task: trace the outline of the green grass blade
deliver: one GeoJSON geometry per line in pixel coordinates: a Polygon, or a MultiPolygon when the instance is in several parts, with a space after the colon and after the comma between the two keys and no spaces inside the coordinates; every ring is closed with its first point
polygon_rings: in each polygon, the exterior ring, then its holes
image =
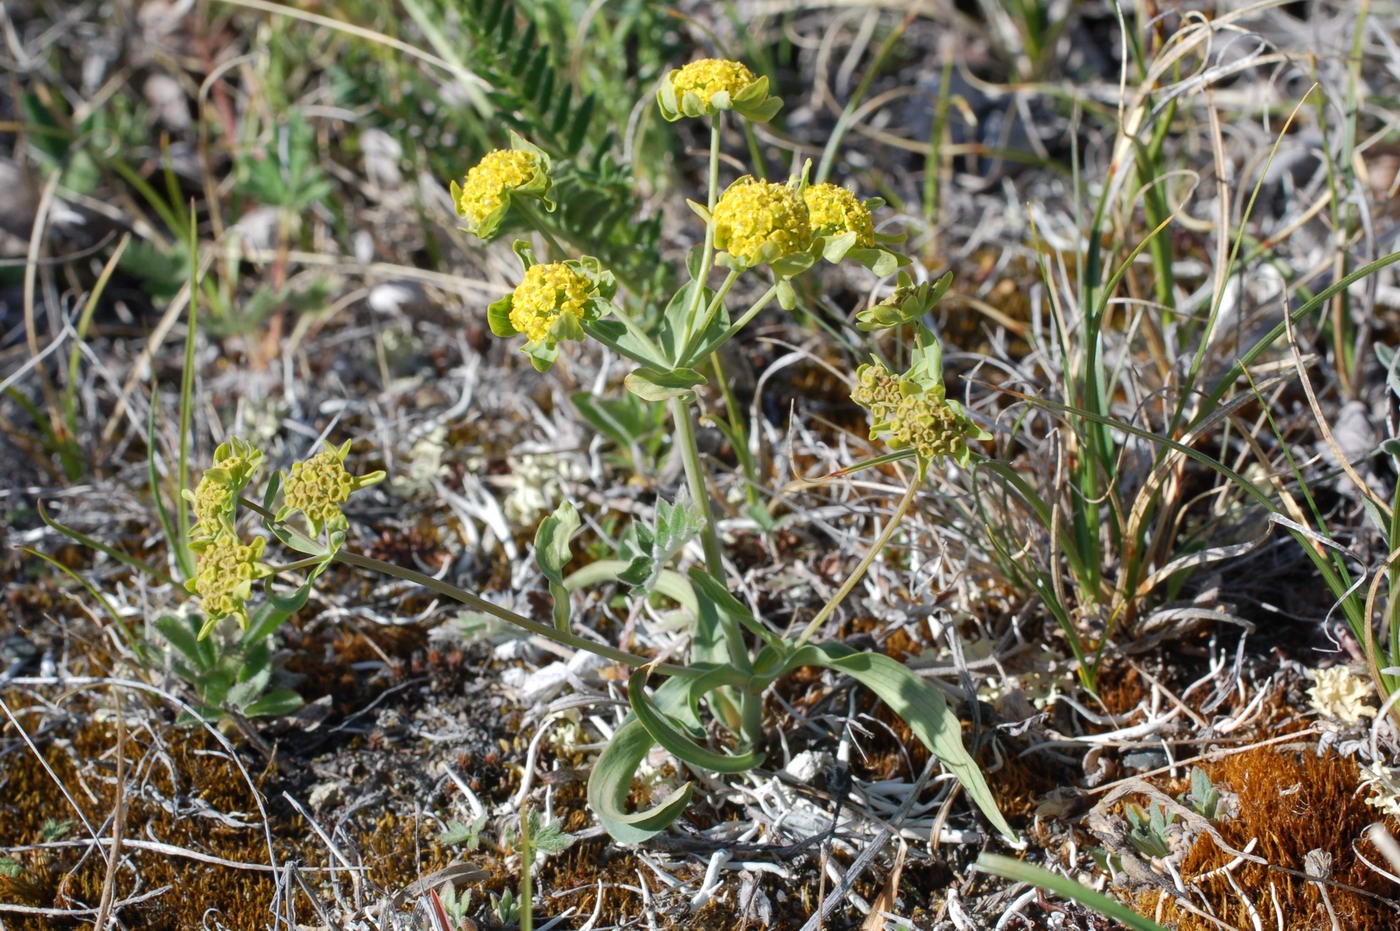
{"type": "Polygon", "coordinates": [[[1075,881],[1031,864],[1005,856],[983,853],[972,868],[976,870],[1036,886],[1081,904],[1136,931],[1169,931],[1163,926],[1142,916],[1118,902],[1075,881]]]}

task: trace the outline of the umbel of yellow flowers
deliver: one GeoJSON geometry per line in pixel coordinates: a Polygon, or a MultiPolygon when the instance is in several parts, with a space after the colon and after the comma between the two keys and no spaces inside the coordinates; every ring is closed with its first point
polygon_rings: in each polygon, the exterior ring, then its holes
{"type": "Polygon", "coordinates": [[[732,110],[755,122],[768,122],[782,106],[781,99],[768,95],[768,77],[757,77],[741,62],[718,59],[700,59],[670,72],[657,91],[658,105],[664,118],[671,122],[686,117],[713,116],[724,110],[732,110]]]}
{"type": "Polygon", "coordinates": [[[271,575],[271,569],[260,561],[266,544],[266,538],[259,536],[250,544],[243,544],[230,527],[211,538],[191,545],[196,554],[195,576],[187,581],[186,590],[200,597],[205,620],[199,635],[201,639],[221,620],[231,616],[236,618],[241,629],[247,629],[249,621],[245,603],[251,596],[253,581],[271,575]]]}
{"type": "Polygon", "coordinates": [[[469,170],[460,186],[454,180],[449,187],[457,214],[465,220],[464,230],[484,240],[490,240],[500,233],[514,202],[532,199],[539,200],[546,210],[554,210],[549,197],[551,187],[550,160],[544,152],[512,133],[511,148],[491,151],[469,170]]]}
{"type": "Polygon", "coordinates": [[[512,292],[488,306],[488,322],[493,333],[501,338],[523,333],[528,340],[522,348],[538,371],[547,370],[557,358],[559,342],[585,339],[585,325],[595,322],[612,310],[610,301],[616,290],[616,281],[597,259],[589,256],[552,263],[538,263],[528,243],[516,242],[515,251],[524,269],[522,280],[512,292]]]}
{"type": "Polygon", "coordinates": [[[854,235],[854,246],[860,248],[873,248],[875,244],[872,215],[869,206],[861,201],[849,189],[830,183],[809,185],[803,192],[803,199],[808,209],[812,231],[815,236],[830,237],[849,233],[854,235]]]}
{"type": "Polygon", "coordinates": [[[745,175],[730,186],[718,200],[713,213],[716,247],[734,257],[740,267],[748,267],[804,252],[812,246],[813,236],[808,206],[794,185],[764,182],[745,175]]]}
{"type": "Polygon", "coordinates": [[[587,302],[594,287],[590,279],[563,262],[531,265],[513,292],[509,319],[512,326],[533,342],[544,343],[557,326],[561,338],[582,339],[582,324],[588,312],[587,302]],[[576,327],[579,335],[562,335],[572,334],[576,327]]]}

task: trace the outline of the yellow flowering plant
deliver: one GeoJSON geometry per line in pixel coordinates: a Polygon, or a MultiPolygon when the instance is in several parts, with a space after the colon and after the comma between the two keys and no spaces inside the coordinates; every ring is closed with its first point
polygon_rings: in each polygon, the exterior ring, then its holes
{"type": "Polygon", "coordinates": [[[223,719],[231,712],[244,717],[284,715],[303,703],[294,689],[277,685],[272,639],[279,627],[304,605],[315,583],[343,547],[349,524],[341,508],[351,494],[384,478],[382,470],[355,477],[343,467],[351,443],[323,450],[269,477],[258,505],[243,494],[265,456],[261,450],[236,437],[220,445],[194,491],[182,488],[182,496],[195,516],[189,546],[195,560],[183,588],[195,597],[188,614],[160,616],[154,625],[172,649],[172,667],[195,690],[194,708],[208,722],[223,719]],[[278,566],[265,560],[270,539],[301,553],[304,557],[278,566]],[[239,529],[240,513],[257,512],[268,535],[244,536],[239,529]],[[301,575],[290,593],[273,587],[274,578],[294,573],[301,575]],[[303,533],[290,520],[300,513],[310,533],[303,533]]]}
{"type": "MultiPolygon", "coordinates": [[[[911,368],[898,376],[877,363],[861,368],[857,391],[878,421],[874,433],[920,463],[899,510],[838,590],[796,636],[753,611],[731,592],[722,539],[710,505],[710,484],[696,438],[696,410],[708,371],[728,390],[717,352],[772,303],[791,310],[798,300],[792,281],[821,261],[858,261],[885,275],[909,260],[885,249],[870,211],[880,204],[833,185],[808,185],[807,170],[783,183],[744,175],[719,193],[724,120],[771,120],[782,102],[767,93],[768,83],[738,63],[703,60],[672,72],[657,95],[663,118],[702,117],[711,123],[707,200],[691,205],[704,224],[703,242],[688,253],[689,279],[659,307],[629,307],[614,301],[618,281],[595,257],[570,253],[534,206],[549,193],[549,162],[517,138],[510,149],[488,155],[450,190],[470,232],[487,240],[517,220],[541,235],[552,254],[539,257],[528,240],[513,245],[522,270],[513,288],[485,310],[491,331],[501,338],[524,337],[523,350],[538,371],[554,365],[565,342],[593,340],[636,365],[623,382],[637,398],[665,404],[686,482],[674,500],[658,502],[654,520],[636,522],[618,535],[617,558],[596,560],[570,574],[572,540],[584,525],[582,514],[566,500],[537,525],[533,553],[553,607],[551,623],[530,618],[446,581],[349,550],[345,503],[352,493],[384,478],[383,471],[355,476],[345,467],[349,444],[324,450],[270,477],[259,504],[241,494],[257,458],[252,450],[232,445],[209,472],[210,485],[189,495],[200,523],[212,526],[189,585],[204,614],[193,629],[171,621],[166,635],[186,657],[208,657],[211,634],[235,618],[242,638],[226,645],[229,657],[257,654],[253,672],[202,665],[207,707],[220,708],[236,683],[249,683],[244,699],[268,684],[267,637],[305,601],[311,585],[332,562],[401,578],[531,634],[630,667],[626,691],[631,712],[609,738],[590,775],[586,797],[604,828],[619,842],[644,842],[680,817],[696,788],[690,781],[644,811],[628,811],[634,775],[658,745],[695,772],[742,773],[762,764],[766,743],[764,695],[779,678],[811,665],[854,678],[890,707],[963,787],[994,830],[1008,840],[1016,837],[961,736],[961,726],[938,687],[887,655],[813,640],[885,546],[930,466],[946,458],[966,463],[970,444],[986,436],[944,391],[937,341],[919,326],[911,368]],[[660,593],[680,606],[689,624],[690,655],[684,663],[640,656],[573,631],[573,593],[598,584],[626,586],[637,599],[660,593]],[[744,274],[759,282],[753,302],[733,316],[726,299],[744,274]],[[236,534],[238,512],[257,512],[267,535],[246,543],[236,534]],[[273,540],[305,557],[277,567],[264,561],[265,549],[273,540]],[[704,560],[681,571],[678,564],[697,537],[704,560]],[[274,589],[273,581],[289,574],[298,580],[290,597],[274,589]]],[[[905,284],[878,321],[884,326],[906,323],[927,310],[943,291],[905,284]]],[[[730,422],[731,436],[743,447],[742,424],[730,422]]]]}
{"type": "MultiPolygon", "coordinates": [[[[721,538],[711,511],[707,477],[695,439],[695,407],[708,370],[722,374],[716,352],[772,304],[791,310],[799,301],[792,281],[822,262],[858,261],[883,277],[910,261],[886,247],[899,239],[878,234],[872,212],[883,204],[833,184],[809,184],[810,162],[791,180],[771,181],[745,174],[720,191],[720,159],[725,118],[761,122],[774,118],[782,102],[768,93],[768,82],[737,62],[703,59],[671,72],[657,90],[663,119],[704,118],[711,124],[707,199],[688,204],[704,225],[704,240],[688,254],[689,280],[652,314],[613,302],[615,282],[595,258],[571,254],[542,222],[535,228],[555,255],[541,262],[527,241],[514,244],[523,272],[515,288],[486,309],[491,330],[500,337],[525,336],[523,350],[540,371],[557,362],[562,343],[588,338],[637,364],[623,379],[627,390],[646,401],[667,404],[687,482],[676,500],[658,502],[655,523],[636,523],[621,535],[617,558],[598,561],[569,575],[570,541],[583,524],[579,512],[566,501],[540,523],[535,536],[535,557],[553,603],[553,623],[544,635],[633,666],[627,689],[632,712],[605,747],[589,780],[589,803],[614,839],[642,841],[668,826],[684,809],[695,786],[687,784],[654,806],[634,813],[626,808],[634,773],[647,753],[658,744],[694,770],[741,773],[760,764],[765,742],[762,693],[777,679],[802,666],[823,666],[858,679],[901,715],[922,742],[950,768],[1001,835],[1013,837],[976,765],[961,743],[960,728],[937,689],[888,656],[809,641],[859,580],[898,522],[900,511],[839,591],[797,637],[786,636],[743,606],[729,591],[721,538]],[[659,663],[579,640],[571,628],[571,592],[598,583],[622,584],[645,598],[653,589],[692,609],[691,655],[688,664],[659,663]],[[741,276],[760,281],[754,302],[733,316],[726,301],[741,276]],[[705,562],[683,574],[669,567],[698,536],[705,562]],[[733,742],[732,751],[709,746],[713,730],[699,715],[706,705],[733,742]],[[710,281],[717,268],[725,271],[717,287],[710,281]],[[652,690],[652,675],[668,677],[652,690]]],[[[944,457],[966,463],[971,442],[987,437],[944,391],[936,341],[920,327],[913,366],[900,376],[865,366],[861,377],[880,382],[877,435],[919,461],[918,478],[944,457]]],[[[940,290],[905,285],[893,305],[878,312],[885,325],[907,322],[930,308],[947,285],[940,290]]],[[[482,612],[543,634],[538,624],[493,605],[482,612]]],[[[472,594],[420,578],[425,585],[471,605],[480,601],[472,594]]],[[[405,579],[408,570],[376,567],[405,579]]],[[[911,483],[904,509],[920,482],[911,483]]]]}

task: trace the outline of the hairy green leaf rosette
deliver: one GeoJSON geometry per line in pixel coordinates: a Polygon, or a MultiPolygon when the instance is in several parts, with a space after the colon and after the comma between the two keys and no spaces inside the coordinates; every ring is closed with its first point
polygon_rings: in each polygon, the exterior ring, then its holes
{"type": "Polygon", "coordinates": [[[889,295],[856,313],[856,327],[864,332],[890,328],[918,320],[930,311],[950,288],[953,278],[951,270],[935,281],[916,284],[902,271],[896,289],[889,295]]]}
{"type": "Polygon", "coordinates": [[[664,119],[674,122],[685,117],[712,116],[724,110],[732,110],[755,122],[765,123],[771,120],[783,104],[781,100],[768,94],[768,77],[757,77],[743,63],[721,59],[702,59],[670,72],[657,91],[658,105],[664,119]]]}
{"type": "Polygon", "coordinates": [[[856,372],[857,386],[850,397],[870,413],[872,424],[870,434],[873,439],[882,439],[893,449],[914,451],[922,470],[948,456],[965,467],[972,453],[968,442],[990,439],[991,435],[972,421],[958,402],[947,398],[941,370],[941,348],[932,333],[920,327],[919,344],[913,353],[910,368],[900,376],[893,373],[880,361],[861,365],[856,372]]]}
{"type": "Polygon", "coordinates": [[[318,536],[326,529],[343,531],[348,525],[340,507],[353,492],[382,481],[387,473],[380,470],[358,477],[350,475],[343,464],[352,443],[347,440],[339,447],[325,450],[303,461],[294,463],[282,481],[283,507],[276,513],[276,520],[283,521],[293,513],[300,512],[305,516],[314,534],[318,536]]]}
{"type": "Polygon", "coordinates": [[[900,241],[901,237],[882,236],[874,233],[872,211],[885,203],[880,197],[862,201],[852,192],[836,184],[822,183],[802,186],[802,195],[809,212],[813,234],[821,240],[822,255],[828,262],[837,263],[847,258],[857,261],[882,277],[909,263],[907,257],[884,248],[883,245],[900,241]]]}
{"type": "Polygon", "coordinates": [[[565,340],[584,340],[586,324],[591,324],[613,309],[610,301],[616,290],[616,282],[612,274],[603,268],[596,258],[588,257],[553,263],[537,263],[527,243],[517,241],[515,250],[525,269],[523,278],[514,291],[488,306],[488,321],[493,334],[504,338],[523,333],[528,339],[522,348],[538,371],[547,371],[558,357],[557,344],[565,340]]]}
{"type": "Polygon", "coordinates": [[[718,200],[712,215],[715,247],[723,252],[716,260],[717,264],[741,270],[768,263],[780,278],[789,278],[809,268],[816,258],[809,211],[796,185],[760,181],[745,175],[733,183],[718,200]]]}
{"type": "Polygon", "coordinates": [[[548,196],[551,188],[550,160],[544,152],[512,133],[511,148],[491,151],[468,171],[462,184],[453,181],[449,187],[457,214],[467,223],[461,229],[489,242],[503,231],[503,224],[514,201],[532,198],[540,200],[546,211],[553,211],[554,205],[548,196]]]}

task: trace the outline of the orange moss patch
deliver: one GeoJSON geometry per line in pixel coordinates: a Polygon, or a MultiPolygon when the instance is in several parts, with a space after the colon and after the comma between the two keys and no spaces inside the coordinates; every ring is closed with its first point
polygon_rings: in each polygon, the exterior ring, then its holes
{"type": "MultiPolygon", "coordinates": [[[[1357,765],[1332,754],[1323,757],[1271,748],[1254,749],[1205,766],[1215,786],[1238,795],[1238,814],[1216,824],[1226,843],[1242,851],[1252,839],[1258,841],[1252,851],[1272,865],[1303,872],[1305,855],[1318,848],[1332,855],[1332,881],[1386,896],[1394,895],[1394,887],[1362,863],[1352,847],[1372,862],[1381,862],[1380,854],[1364,837],[1364,829],[1376,819],[1358,789],[1357,765]]],[[[1285,927],[1293,931],[1329,931],[1333,927],[1317,884],[1291,874],[1252,863],[1243,863],[1230,870],[1235,882],[1250,899],[1265,927],[1285,927]]],[[[1202,834],[1184,858],[1181,872],[1188,885],[1195,881],[1220,920],[1241,928],[1254,926],[1248,908],[1222,873],[1206,877],[1235,860],[1202,834]]],[[[1383,902],[1331,885],[1327,891],[1341,927],[1357,931],[1397,928],[1396,912],[1383,902]]],[[[1215,931],[1215,926],[1167,901],[1160,916],[1181,931],[1215,931]]],[[[1156,893],[1142,896],[1138,903],[1144,914],[1153,915],[1159,901],[1156,893]]]]}

